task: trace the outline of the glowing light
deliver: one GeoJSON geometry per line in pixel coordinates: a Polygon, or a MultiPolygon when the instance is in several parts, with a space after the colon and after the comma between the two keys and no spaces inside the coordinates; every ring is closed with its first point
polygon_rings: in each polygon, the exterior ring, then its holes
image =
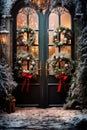
{"type": "Polygon", "coordinates": [[[8,32],[9,33],[6,29],[4,29],[0,31],[0,43],[5,43],[6,44],[8,36],[8,32]]]}

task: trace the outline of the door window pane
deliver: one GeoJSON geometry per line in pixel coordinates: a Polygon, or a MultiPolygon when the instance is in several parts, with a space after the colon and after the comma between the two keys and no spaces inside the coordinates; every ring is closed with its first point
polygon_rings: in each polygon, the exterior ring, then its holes
{"type": "Polygon", "coordinates": [[[68,27],[66,28],[71,28],[71,15],[69,13],[65,12],[65,13],[61,15],[61,26],[68,27]]]}
{"type": "Polygon", "coordinates": [[[27,23],[26,19],[26,15],[22,13],[19,13],[17,16],[17,29],[22,28],[20,27],[26,26],[27,23]]]}
{"type": "Polygon", "coordinates": [[[38,46],[33,46],[30,48],[30,52],[34,54],[35,58],[39,59],[38,58],[38,46]]]}
{"type": "MultiPolygon", "coordinates": [[[[61,52],[64,52],[69,54],[70,57],[71,55],[71,48],[70,43],[71,45],[71,40],[68,40],[68,42],[66,46],[65,47],[61,47],[61,50],[60,47],[55,46],[51,46],[53,45],[53,38],[54,32],[56,29],[57,28],[60,26],[67,28],[71,28],[71,16],[68,10],[64,8],[60,7],[57,7],[56,9],[55,7],[49,16],[49,30],[48,28],[49,36],[49,45],[48,46],[49,50],[48,53],[49,51],[49,56],[51,56],[51,54],[56,53],[58,53],[58,49],[60,53],[61,52]]],[[[60,33],[59,36],[56,37],[59,37],[59,42],[65,42],[65,40],[67,40],[66,36],[62,33],[60,33]]]]}
{"type": "MultiPolygon", "coordinates": [[[[30,65],[29,57],[27,56],[28,55],[30,54],[34,56],[36,61],[36,66],[39,66],[39,63],[37,62],[39,58],[38,55],[39,57],[39,47],[38,42],[39,44],[38,39],[38,30],[39,32],[38,25],[38,16],[35,10],[29,7],[25,7],[25,8],[20,9],[17,16],[17,40],[16,44],[17,48],[17,57],[24,54],[25,55],[26,55],[27,57],[24,59],[21,58],[22,62],[22,69],[25,70],[29,69],[30,65]],[[35,35],[35,40],[34,43],[35,44],[27,45],[30,44],[30,39],[31,41],[35,35]],[[34,35],[33,34],[33,33],[34,30],[34,32],[36,34],[34,35]],[[29,31],[30,28],[30,30],[32,29],[33,31],[32,31],[29,31]],[[32,38],[32,34],[33,36],[33,37],[32,38]]],[[[38,70],[37,68],[36,70],[38,70]]]]}
{"type": "Polygon", "coordinates": [[[71,59],[71,46],[64,46],[66,47],[62,47],[61,50],[62,53],[66,53],[71,59]]]}
{"type": "Polygon", "coordinates": [[[38,16],[34,9],[26,7],[21,9],[20,9],[18,14],[17,17],[17,29],[18,29],[24,26],[29,26],[35,30],[36,29],[38,29],[38,16]]]}
{"type": "Polygon", "coordinates": [[[49,49],[49,57],[55,53],[58,53],[58,48],[57,48],[54,46],[50,46],[49,49]]]}
{"type": "MultiPolygon", "coordinates": [[[[71,31],[70,32],[71,26],[71,16],[68,10],[64,8],[60,7],[57,7],[56,9],[55,7],[49,16],[49,27],[48,32],[49,36],[48,49],[48,54],[49,60],[53,58],[51,57],[54,57],[54,55],[58,55],[57,56],[61,54],[67,55],[70,59],[71,57],[71,51],[72,53],[71,48],[72,44],[71,43],[71,35],[70,37],[71,31]],[[63,29],[65,30],[62,30],[63,29]]],[[[56,65],[57,69],[60,68],[58,69],[63,69],[65,65],[65,61],[61,61],[61,60],[57,62],[56,65]]],[[[53,72],[52,65],[50,64],[48,64],[49,68],[49,75],[54,75],[55,72],[53,72]]]]}
{"type": "Polygon", "coordinates": [[[49,44],[53,44],[53,31],[49,31],[49,44]]]}
{"type": "Polygon", "coordinates": [[[58,27],[58,18],[57,14],[53,13],[51,13],[49,17],[49,29],[56,29],[54,28],[58,27]]]}

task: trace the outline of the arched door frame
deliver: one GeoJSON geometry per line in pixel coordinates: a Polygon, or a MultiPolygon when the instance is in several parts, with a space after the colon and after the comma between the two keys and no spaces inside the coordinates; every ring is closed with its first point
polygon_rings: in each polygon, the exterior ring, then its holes
{"type": "MultiPolygon", "coordinates": [[[[19,10],[24,7],[29,7],[29,5],[25,5],[24,1],[23,0],[21,1],[18,2],[18,0],[13,7],[11,11],[11,12],[13,19],[13,46],[14,50],[16,50],[15,46],[14,46],[16,42],[16,30],[15,32],[16,26],[16,17],[18,13],[19,10]]],[[[73,9],[69,9],[71,8],[66,6],[65,8],[68,10],[71,16],[71,27],[73,34],[72,42],[73,44],[71,51],[72,51],[71,54],[72,59],[74,59],[74,50],[73,52],[74,48],[74,11],[71,10],[73,9]]],[[[50,15],[51,11],[48,10],[50,9],[48,9],[45,14],[46,14],[47,17],[46,18],[50,15]]],[[[42,14],[41,14],[38,10],[37,12],[39,17],[41,17],[41,15],[45,16],[42,14]]],[[[16,54],[16,52],[13,53],[13,63],[15,60],[15,55],[14,54],[16,54]]],[[[59,6],[60,7],[61,7],[60,3],[59,5],[55,6],[55,8],[59,6]]],[[[47,21],[46,24],[48,24],[47,21]]],[[[43,34],[46,35],[46,34],[47,33],[43,34]]],[[[43,24],[43,21],[42,22],[43,24]]]]}
{"type": "MultiPolygon", "coordinates": [[[[46,59],[48,58],[46,54],[46,57],[44,57],[44,53],[48,54],[46,53],[48,53],[47,48],[48,50],[48,30],[47,32],[48,24],[49,24],[48,21],[49,21],[48,19],[51,12],[52,11],[47,10],[45,14],[45,15],[38,11],[37,13],[39,18],[39,28],[40,26],[39,35],[39,42],[42,43],[42,47],[41,45],[40,48],[39,56],[42,66],[42,76],[39,78],[41,78],[40,81],[40,86],[43,86],[41,87],[40,88],[40,100],[39,105],[43,107],[46,106],[48,106],[48,89],[46,73],[45,74],[46,70],[46,67],[45,69],[46,63],[46,59]],[[45,27],[44,29],[43,31],[43,27],[45,27]],[[45,40],[44,38],[45,36],[46,38],[45,40]],[[44,34],[44,37],[43,36],[44,34]]],[[[13,63],[16,61],[16,45],[15,47],[16,43],[16,27],[17,29],[16,24],[16,17],[18,13],[19,10],[24,7],[29,7],[28,5],[24,6],[26,4],[22,1],[18,2],[17,2],[13,8],[12,10],[13,24],[13,49],[11,50],[15,50],[13,52],[13,63]]],[[[73,17],[71,13],[70,12],[71,16],[71,26],[73,33],[74,31],[73,27],[74,27],[73,17]]],[[[74,43],[72,47],[71,51],[72,49],[71,56],[72,54],[72,59],[74,59],[74,43]]],[[[73,43],[74,39],[74,37],[72,40],[73,43]]],[[[14,64],[13,64],[13,68],[14,68],[14,64]]]]}

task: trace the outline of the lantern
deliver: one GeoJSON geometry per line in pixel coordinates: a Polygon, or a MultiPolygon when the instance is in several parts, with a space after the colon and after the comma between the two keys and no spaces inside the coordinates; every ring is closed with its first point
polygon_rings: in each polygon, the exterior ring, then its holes
{"type": "Polygon", "coordinates": [[[10,32],[5,29],[1,29],[3,30],[0,30],[0,43],[5,44],[7,43],[8,39],[8,33],[10,32]]]}

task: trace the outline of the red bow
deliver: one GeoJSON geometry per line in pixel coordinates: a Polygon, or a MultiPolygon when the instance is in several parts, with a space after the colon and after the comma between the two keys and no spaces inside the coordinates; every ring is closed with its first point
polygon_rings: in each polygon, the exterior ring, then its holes
{"type": "Polygon", "coordinates": [[[24,89],[27,85],[26,92],[29,92],[30,80],[31,79],[33,75],[31,74],[25,73],[27,72],[22,72],[22,77],[24,77],[25,78],[23,83],[22,86],[21,91],[23,92],[24,89]]]}
{"type": "Polygon", "coordinates": [[[59,82],[58,83],[58,87],[57,91],[60,92],[61,92],[62,86],[66,92],[66,86],[65,82],[68,77],[68,76],[63,74],[59,74],[58,76],[59,82]]]}

